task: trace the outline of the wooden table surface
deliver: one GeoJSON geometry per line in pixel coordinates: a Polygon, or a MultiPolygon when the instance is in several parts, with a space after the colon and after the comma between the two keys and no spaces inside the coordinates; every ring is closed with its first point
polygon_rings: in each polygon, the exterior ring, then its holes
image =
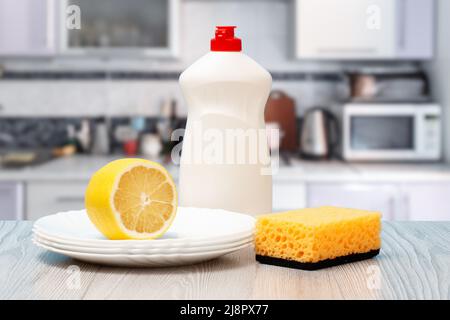
{"type": "Polygon", "coordinates": [[[450,299],[450,222],[406,222],[384,223],[382,251],[377,258],[360,262],[317,271],[303,271],[259,264],[254,259],[253,248],[247,248],[212,261],[190,266],[171,268],[142,269],[106,267],[84,263],[37,247],[31,241],[31,222],[12,222],[0,222],[0,299],[208,299],[431,299],[450,299]]]}

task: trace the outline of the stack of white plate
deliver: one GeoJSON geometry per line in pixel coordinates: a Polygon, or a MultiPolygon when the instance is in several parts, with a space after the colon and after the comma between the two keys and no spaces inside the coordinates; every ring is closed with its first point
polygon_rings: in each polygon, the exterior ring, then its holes
{"type": "Polygon", "coordinates": [[[35,244],[48,250],[87,262],[119,266],[147,266],[154,267],[184,265],[209,260],[246,247],[253,243],[255,219],[250,216],[223,210],[179,207],[174,222],[167,232],[160,238],[153,240],[108,240],[96,229],[89,219],[85,210],[64,212],[44,217],[35,222],[33,229],[33,240],[35,244]]]}

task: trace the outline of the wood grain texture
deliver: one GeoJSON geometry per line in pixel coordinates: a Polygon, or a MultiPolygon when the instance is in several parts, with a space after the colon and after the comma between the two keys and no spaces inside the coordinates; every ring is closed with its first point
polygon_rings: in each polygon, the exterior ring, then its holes
{"type": "Polygon", "coordinates": [[[382,250],[378,258],[317,271],[304,271],[259,264],[254,259],[253,248],[248,248],[205,263],[185,267],[145,269],[120,268],[106,267],[84,263],[39,248],[31,243],[31,222],[0,222],[0,299],[450,299],[450,222],[406,222],[384,223],[382,250]],[[79,269],[79,283],[75,280],[73,270],[79,269]]]}

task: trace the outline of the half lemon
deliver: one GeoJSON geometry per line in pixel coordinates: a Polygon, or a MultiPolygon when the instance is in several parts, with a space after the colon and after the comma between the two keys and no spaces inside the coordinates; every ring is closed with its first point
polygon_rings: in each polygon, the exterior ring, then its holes
{"type": "Polygon", "coordinates": [[[161,236],[169,228],[175,217],[177,209],[177,196],[175,184],[166,169],[159,164],[148,160],[142,159],[127,158],[113,161],[104,166],[93,175],[86,190],[85,199],[86,210],[90,219],[102,234],[111,239],[153,239],[161,236]]]}

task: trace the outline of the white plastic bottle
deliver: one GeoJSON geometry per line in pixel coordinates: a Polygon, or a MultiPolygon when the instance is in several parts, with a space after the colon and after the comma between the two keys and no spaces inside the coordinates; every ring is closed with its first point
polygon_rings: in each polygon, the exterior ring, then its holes
{"type": "Polygon", "coordinates": [[[271,89],[272,78],[268,72],[241,51],[241,40],[234,36],[234,26],[216,27],[215,36],[211,41],[211,51],[199,59],[181,74],[180,83],[188,108],[188,117],[181,155],[179,184],[180,202],[181,206],[216,208],[251,214],[260,214],[272,212],[272,179],[270,173],[270,160],[264,118],[264,108],[271,89]]]}

